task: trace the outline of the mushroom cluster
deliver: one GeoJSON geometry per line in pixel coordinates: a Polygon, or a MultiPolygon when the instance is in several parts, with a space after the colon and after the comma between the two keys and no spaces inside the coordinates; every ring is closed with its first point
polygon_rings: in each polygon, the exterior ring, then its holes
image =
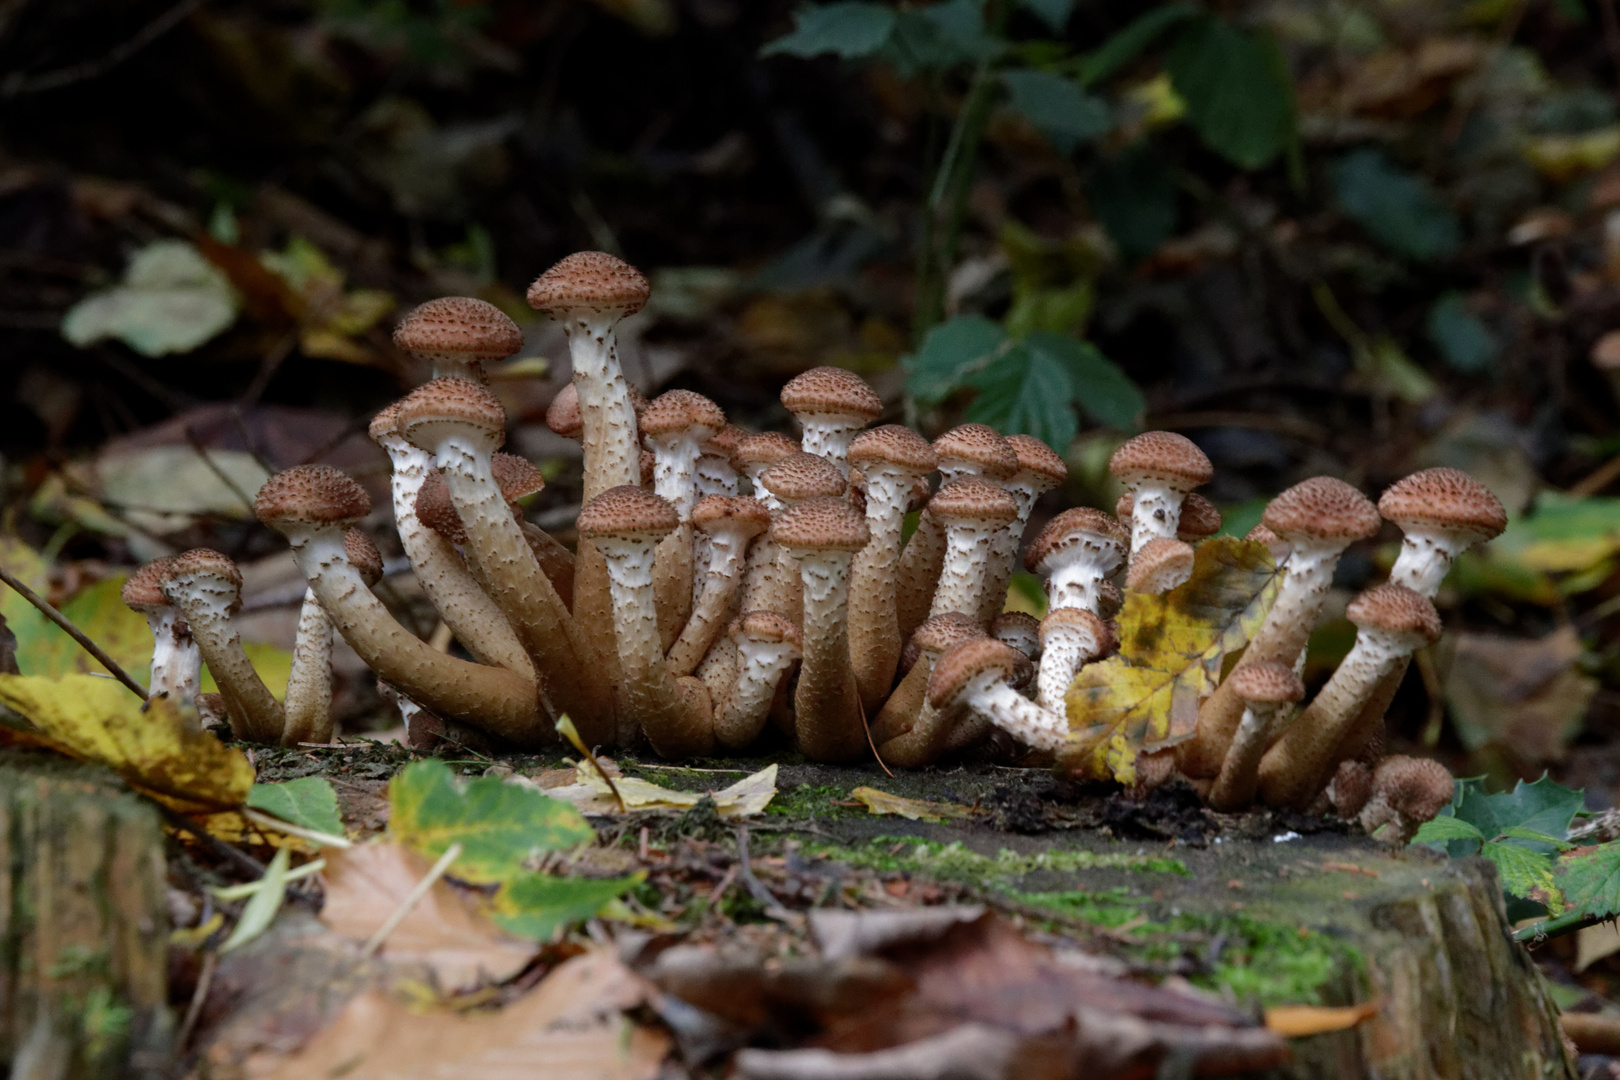
{"type": "MultiPolygon", "coordinates": [[[[528,461],[502,452],[506,416],[487,386],[482,364],[516,353],[522,337],[508,316],[481,300],[449,297],[419,306],[396,329],[396,344],[432,365],[433,378],[373,418],[369,433],[392,462],[391,506],[401,544],[425,594],[469,659],[439,651],[403,629],[369,590],[381,568],[374,545],[355,526],[372,511],[364,489],[329,466],[300,466],[270,478],[255,500],[258,519],[285,536],[309,585],[287,696],[278,702],[250,666],[231,623],[241,579],[226,557],[203,549],[147,565],[129,582],[125,599],[152,621],[154,692],[194,698],[200,656],[219,682],[221,708],[238,738],[287,744],[330,739],[330,635],[340,633],[397,698],[442,721],[473,726],[517,748],[546,744],[565,714],[588,743],[686,757],[745,748],[773,725],[813,761],[851,761],[875,750],[887,763],[915,767],[983,745],[998,731],[1037,754],[1063,750],[1070,732],[1064,697],[1078,670],[1111,654],[1124,590],[1165,594],[1188,581],[1196,543],[1220,530],[1220,512],[1193,490],[1212,479],[1211,462],[1185,437],[1149,431],[1120,446],[1110,468],[1128,491],[1113,514],[1085,507],[1058,513],[1023,551],[1023,564],[1045,580],[1050,609],[1043,620],[1001,611],[1034,503],[1066,479],[1064,459],[1037,439],[967,423],[930,442],[901,425],[873,426],[884,406],[861,377],[820,366],[790,380],[780,395],[802,436],[739,431],[712,400],[682,389],[645,401],[620,371],[614,326],[648,301],[648,283],[636,269],[603,252],[565,257],[531,285],[527,301],[566,329],[574,379],[547,411],[548,425],[583,446],[584,496],[575,551],[524,521],[516,502],[544,484],[528,461]]],[[[1222,810],[1254,803],[1305,808],[1328,799],[1342,812],[1404,822],[1423,812],[1412,770],[1382,768],[1382,717],[1411,653],[1440,633],[1430,598],[1457,551],[1501,531],[1502,507],[1471,477],[1439,468],[1406,478],[1374,505],[1347,483],[1310,479],[1275,498],[1251,538],[1267,542],[1285,569],[1275,604],[1232,673],[1203,704],[1191,739],[1141,759],[1143,782],[1183,775],[1222,810]],[[1381,512],[1407,533],[1391,582],[1366,592],[1349,607],[1360,633],[1354,649],[1320,693],[1300,710],[1302,653],[1343,549],[1378,530],[1381,512]]]]}

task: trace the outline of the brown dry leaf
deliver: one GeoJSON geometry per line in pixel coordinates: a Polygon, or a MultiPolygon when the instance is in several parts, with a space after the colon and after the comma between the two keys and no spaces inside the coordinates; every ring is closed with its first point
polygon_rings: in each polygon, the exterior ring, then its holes
{"type": "Polygon", "coordinates": [[[341,1076],[348,1080],[417,1080],[440,1077],[452,1080],[653,1080],[671,1048],[663,1032],[633,1024],[623,1013],[646,1002],[652,989],[608,953],[594,952],[567,961],[545,978],[534,991],[492,1014],[468,1016],[439,1011],[421,1012],[377,992],[365,993],[351,1002],[335,1023],[294,1054],[281,1059],[259,1058],[248,1071],[253,1080],[298,1080],[341,1076]]]}
{"type": "Polygon", "coordinates": [[[899,816],[912,820],[941,821],[951,818],[966,818],[976,813],[973,807],[960,804],[917,800],[895,795],[862,785],[852,790],[849,796],[867,807],[871,815],[890,815],[899,816]]]}
{"type": "MultiPolygon", "coordinates": [[[[537,953],[534,944],[506,936],[441,878],[389,934],[381,952],[390,961],[426,964],[444,990],[463,990],[508,979],[523,969],[537,953]]],[[[360,941],[366,940],[389,918],[430,869],[430,863],[396,843],[375,842],[327,854],[326,900],[320,919],[334,931],[360,941]]]]}
{"type": "Polygon", "coordinates": [[[1613,922],[1605,922],[1594,926],[1585,927],[1578,931],[1576,936],[1577,956],[1573,970],[1578,973],[1583,971],[1592,964],[1608,956],[1620,951],[1620,925],[1613,922]]]}
{"type": "Polygon", "coordinates": [[[1283,1037],[1295,1038],[1343,1030],[1353,1027],[1377,1015],[1382,1005],[1378,1000],[1351,1006],[1339,1007],[1285,1006],[1266,1009],[1265,1023],[1268,1030],[1283,1037]]]}
{"type": "Polygon", "coordinates": [[[1451,654],[1444,684],[1445,697],[1460,737],[1471,751],[1492,743],[1502,746],[1531,763],[1545,763],[1561,758],[1570,739],[1578,732],[1587,707],[1599,682],[1574,667],[1582,654],[1581,642],[1573,627],[1566,626],[1538,640],[1461,632],[1447,643],[1451,654]]]}

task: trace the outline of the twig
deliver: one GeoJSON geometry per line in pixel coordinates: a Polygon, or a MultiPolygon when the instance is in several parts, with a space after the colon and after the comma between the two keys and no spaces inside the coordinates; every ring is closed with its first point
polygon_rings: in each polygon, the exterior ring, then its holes
{"type": "Polygon", "coordinates": [[[121,64],[172,29],[201,4],[202,0],[183,0],[149,23],[133,36],[120,44],[98,59],[64,67],[31,78],[21,72],[14,73],[0,88],[0,97],[8,99],[63,87],[100,77],[121,64]]]}
{"type": "Polygon", "coordinates": [[[212,459],[207,448],[190,425],[187,425],[184,432],[189,445],[205,465],[241,502],[251,513],[254,506],[253,500],[221,466],[212,459]]]}
{"type": "Polygon", "coordinates": [[[736,865],[739,877],[755,900],[765,907],[767,915],[779,921],[790,921],[793,916],[752,872],[748,848],[749,831],[747,826],[738,826],[736,830],[738,849],[738,861],[736,865]]]}
{"type": "Polygon", "coordinates": [[[894,775],[882,759],[875,745],[865,711],[864,703],[858,702],[864,731],[871,751],[886,775],[892,779],[894,775]]]}
{"type": "Polygon", "coordinates": [[[47,601],[35,593],[2,566],[0,566],[0,581],[10,587],[65,632],[100,663],[117,679],[144,701],[149,699],[148,691],[128,674],[121,666],[98,645],[90,639],[59,611],[47,601]]]}
{"type": "Polygon", "coordinates": [[[422,880],[417,883],[399,906],[367,941],[361,951],[362,958],[368,958],[376,952],[391,933],[426,895],[435,883],[439,880],[462,851],[462,844],[458,841],[451,844],[422,880]]]}
{"type": "Polygon", "coordinates": [[[188,1043],[196,1025],[207,996],[217,964],[218,957],[216,951],[210,950],[205,954],[196,987],[181,1026],[176,1036],[174,1045],[179,1051],[183,1052],[188,1043]]]}

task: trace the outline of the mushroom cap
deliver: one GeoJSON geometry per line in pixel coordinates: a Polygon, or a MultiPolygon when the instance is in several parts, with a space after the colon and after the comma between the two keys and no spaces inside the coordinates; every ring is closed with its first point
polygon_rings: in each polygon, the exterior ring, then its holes
{"type": "Polygon", "coordinates": [[[1453,800],[1454,782],[1450,772],[1439,761],[1394,755],[1379,763],[1373,774],[1373,797],[1382,797],[1389,805],[1411,821],[1418,822],[1430,820],[1453,800]]]}
{"type": "Polygon", "coordinates": [[[1331,800],[1338,816],[1347,820],[1356,818],[1374,793],[1374,771],[1369,765],[1357,760],[1347,760],[1339,763],[1331,782],[1331,800]]]}
{"type": "Polygon", "coordinates": [[[345,555],[349,562],[359,573],[362,579],[368,587],[374,586],[382,579],[384,571],[384,562],[379,550],[367,534],[356,528],[350,528],[345,532],[344,539],[345,555]]]}
{"type": "Polygon", "coordinates": [[[975,619],[963,613],[952,611],[929,617],[917,627],[902,653],[901,667],[908,669],[914,665],[919,655],[925,651],[936,656],[959,642],[987,636],[984,627],[975,619]]]}
{"type": "Polygon", "coordinates": [[[1442,623],[1433,603],[1418,593],[1401,585],[1387,583],[1366,590],[1349,603],[1346,614],[1349,620],[1359,628],[1373,628],[1404,635],[1415,635],[1428,645],[1441,638],[1442,623]]]}
{"type": "Polygon", "coordinates": [[[745,639],[769,643],[786,643],[802,647],[802,632],[795,623],[775,613],[764,611],[752,611],[742,615],[731,623],[728,629],[729,636],[736,642],[745,639]]]}
{"type": "Polygon", "coordinates": [[[1040,621],[1028,613],[1020,611],[1005,611],[996,615],[989,623],[988,635],[1016,648],[1027,657],[1031,657],[1038,651],[1041,639],[1039,635],[1040,621]]]}
{"type": "Polygon", "coordinates": [[[224,584],[232,594],[227,608],[233,615],[240,605],[240,592],[243,582],[240,570],[235,562],[225,555],[211,549],[196,548],[174,557],[169,574],[164,580],[165,594],[169,594],[177,581],[183,578],[202,577],[224,584]]]}
{"type": "Polygon", "coordinates": [[[368,425],[368,436],[375,442],[381,445],[386,437],[398,434],[399,403],[395,401],[387,406],[375,415],[368,425]]]}
{"type": "Polygon", "coordinates": [[[734,456],[737,447],[747,433],[737,426],[728,423],[713,436],[700,445],[700,454],[724,458],[734,468],[738,467],[734,456]]]}
{"type": "Polygon", "coordinates": [[[1105,579],[1097,583],[1098,597],[1098,615],[1106,620],[1111,620],[1119,613],[1124,601],[1124,596],[1121,590],[1111,581],[1105,579]]]}
{"type": "Polygon", "coordinates": [[[653,400],[639,418],[639,427],[643,436],[654,439],[667,436],[686,436],[700,443],[713,437],[726,427],[725,414],[719,406],[705,396],[688,390],[674,389],[665,392],[653,400]]]}
{"type": "Polygon", "coordinates": [[[805,499],[785,511],[776,519],[771,528],[771,537],[780,546],[796,553],[827,552],[856,552],[869,542],[870,532],[863,515],[855,510],[846,500],[834,497],[815,497],[805,499]]]}
{"type": "Polygon", "coordinates": [[[1018,472],[1027,475],[1031,486],[1042,492],[1058,487],[1066,481],[1068,472],[1065,462],[1059,454],[1038,438],[1025,434],[1006,435],[1006,440],[1014,451],[1018,465],[1018,472]]]}
{"type": "Polygon", "coordinates": [[[1213,476],[1213,467],[1204,452],[1190,440],[1179,434],[1163,431],[1148,431],[1131,438],[1119,447],[1110,458],[1109,471],[1120,482],[1133,488],[1145,482],[1157,482],[1184,492],[1208,482],[1213,476]]]}
{"type": "Polygon", "coordinates": [[[1269,547],[1287,543],[1283,539],[1264,524],[1257,524],[1245,535],[1244,540],[1259,542],[1265,544],[1269,547]]]}
{"type": "Polygon", "coordinates": [[[1048,636],[1055,631],[1071,629],[1088,635],[1097,644],[1093,659],[1106,655],[1114,650],[1118,643],[1113,627],[1105,620],[1090,611],[1074,608],[1059,608],[1049,611],[1039,625],[1040,640],[1044,648],[1048,636]]]}
{"type": "Polygon", "coordinates": [[[995,481],[1006,481],[1017,473],[1019,466],[1017,454],[1006,438],[993,428],[979,423],[966,423],[951,429],[934,440],[933,447],[941,467],[964,466],[976,469],[982,476],[995,481]]]}
{"type": "Polygon", "coordinates": [[[1262,515],[1262,523],[1281,539],[1292,544],[1299,537],[1348,542],[1370,537],[1378,531],[1381,521],[1377,508],[1356,487],[1336,478],[1321,476],[1308,479],[1287,489],[1270,501],[1262,515]]]}
{"type": "Polygon", "coordinates": [[[718,495],[707,495],[697,501],[691,515],[692,526],[700,532],[709,533],[729,530],[749,538],[759,535],[769,528],[771,523],[770,512],[757,500],[749,497],[718,495]]]}
{"type": "Polygon", "coordinates": [[[254,503],[254,512],[261,523],[276,529],[278,522],[310,524],[352,524],[367,516],[372,508],[370,498],[360,484],[341,471],[329,465],[301,465],[269,477],[260,489],[254,503]]]}
{"type": "Polygon", "coordinates": [[[162,593],[162,583],[171,573],[174,560],[173,556],[163,556],[143,564],[126,579],[121,589],[121,599],[126,606],[140,614],[154,614],[173,605],[162,593]]]}
{"type": "Polygon", "coordinates": [[[578,517],[577,528],[580,535],[588,539],[660,540],[678,528],[680,523],[676,510],[668,501],[643,488],[631,485],[620,485],[600,494],[585,504],[578,517]]]}
{"type": "Polygon", "coordinates": [[[1176,539],[1160,537],[1147,542],[1132,557],[1127,574],[1126,587],[1133,591],[1161,594],[1177,587],[1186,582],[1192,573],[1196,553],[1190,544],[1176,539]]]}
{"type": "Polygon", "coordinates": [[[861,377],[844,369],[827,366],[819,366],[799,374],[786,383],[780,393],[782,405],[802,421],[805,417],[838,417],[865,424],[881,415],[883,407],[880,398],[861,377]]]}
{"type": "MultiPolygon", "coordinates": [[[[1205,497],[1196,492],[1189,492],[1184,495],[1177,523],[1177,538],[1190,542],[1212,536],[1220,531],[1222,524],[1222,516],[1218,508],[1205,497]]],[[[1115,515],[1123,523],[1130,522],[1134,508],[1134,494],[1128,491],[1121,495],[1116,504],[1115,515]]]]}
{"type": "Polygon", "coordinates": [[[817,455],[796,451],[772,463],[761,475],[760,481],[767,491],[782,499],[792,501],[823,497],[835,497],[843,495],[848,490],[848,480],[831,460],[817,455]]]}
{"type": "Polygon", "coordinates": [[[1238,666],[1228,678],[1233,692],[1246,703],[1269,705],[1286,704],[1302,700],[1305,694],[1304,684],[1291,665],[1273,661],[1258,661],[1238,666]]]}
{"type": "Polygon", "coordinates": [[[581,440],[583,436],[583,420],[576,387],[571,381],[559,391],[546,410],[545,421],[549,429],[559,436],[575,441],[581,440]]]}
{"type": "Polygon", "coordinates": [[[493,441],[497,447],[504,442],[506,418],[500,403],[488,390],[469,380],[457,377],[441,377],[423,384],[399,402],[398,429],[407,440],[429,452],[434,450],[433,442],[449,427],[458,430],[470,428],[480,436],[493,441]]]}
{"type": "Polygon", "coordinates": [[[1439,467],[1422,470],[1399,480],[1383,493],[1378,503],[1379,514],[1405,529],[1415,526],[1427,526],[1457,533],[1473,544],[1494,538],[1506,528],[1507,516],[1500,500],[1486,487],[1467,473],[1451,468],[1439,467]]]}
{"type": "Polygon", "coordinates": [[[656,456],[650,451],[644,449],[639,452],[638,462],[640,473],[640,486],[651,489],[655,485],[656,465],[656,456]]]}
{"type": "Polygon", "coordinates": [[[450,543],[460,546],[467,544],[469,539],[459,515],[454,508],[442,472],[435,467],[427,471],[417,493],[414,509],[418,520],[450,543]]]}
{"type": "Polygon", "coordinates": [[[541,492],[545,486],[545,477],[531,462],[521,456],[502,452],[492,454],[491,466],[492,472],[505,500],[509,503],[515,503],[524,498],[541,492]]]}
{"type": "Polygon", "coordinates": [[[1612,330],[1599,337],[1592,347],[1589,356],[1590,362],[1601,371],[1620,371],[1620,330],[1612,330]]]}
{"type": "Polygon", "coordinates": [[[650,295],[650,284],[640,271],[612,254],[596,251],[583,251],[566,256],[539,276],[527,289],[526,300],[531,308],[559,317],[570,311],[583,310],[626,316],[641,310],[650,295]]]}
{"type": "Polygon", "coordinates": [[[451,354],[477,361],[501,359],[519,352],[523,345],[522,333],[516,323],[497,307],[485,301],[468,297],[443,297],[420,305],[408,312],[394,330],[393,340],[398,349],[417,354],[451,354]]]}
{"type": "Polygon", "coordinates": [[[889,424],[861,432],[850,444],[848,455],[851,465],[857,467],[873,464],[885,464],[918,475],[925,475],[934,471],[938,463],[937,456],[928,441],[903,425],[889,424]]]}
{"type": "Polygon", "coordinates": [[[1042,567],[1051,557],[1080,546],[1096,548],[1112,547],[1116,553],[1116,561],[1123,558],[1130,541],[1130,532],[1113,516],[1095,508],[1079,507],[1059,513],[1039,532],[1026,551],[1025,564],[1031,572],[1042,573],[1042,567]]]}
{"type": "Polygon", "coordinates": [[[783,433],[768,431],[744,436],[738,443],[733,454],[733,459],[738,468],[745,469],[773,464],[789,456],[800,452],[800,444],[783,433]]]}
{"type": "Polygon", "coordinates": [[[1017,506],[1013,499],[1001,486],[970,476],[958,479],[944,485],[932,498],[929,505],[934,516],[948,525],[953,522],[977,522],[995,526],[1009,524],[1017,520],[1017,506]]]}
{"type": "Polygon", "coordinates": [[[984,637],[958,643],[945,651],[935,662],[928,684],[928,701],[936,710],[949,710],[972,681],[989,671],[1011,683],[1020,670],[1020,665],[1029,663],[1017,650],[992,638],[984,637]]]}

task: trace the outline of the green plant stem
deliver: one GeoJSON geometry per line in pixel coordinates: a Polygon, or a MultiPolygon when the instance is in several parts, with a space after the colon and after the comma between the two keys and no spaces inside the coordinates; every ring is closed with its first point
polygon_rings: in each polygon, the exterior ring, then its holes
{"type": "Polygon", "coordinates": [[[127,673],[116,661],[53,606],[0,566],[0,581],[15,591],[53,623],[66,633],[119,681],[144,701],[149,697],[147,690],[127,673]]]}
{"type": "Polygon", "coordinates": [[[1570,911],[1561,915],[1537,921],[1514,931],[1514,940],[1522,943],[1560,936],[1616,919],[1614,913],[1595,915],[1581,911],[1570,911]]]}

